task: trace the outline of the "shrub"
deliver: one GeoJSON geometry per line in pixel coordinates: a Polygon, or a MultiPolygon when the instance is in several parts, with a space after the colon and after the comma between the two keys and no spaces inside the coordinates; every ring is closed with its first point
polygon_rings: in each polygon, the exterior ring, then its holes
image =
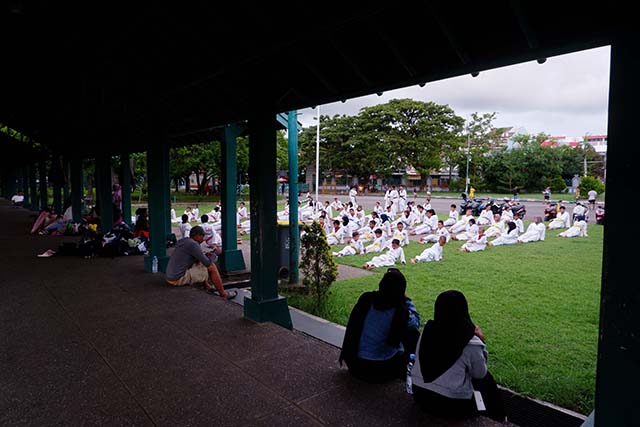
{"type": "Polygon", "coordinates": [[[588,176],[581,178],[580,184],[580,193],[584,198],[591,189],[595,190],[598,194],[602,194],[605,190],[605,187],[603,183],[595,177],[588,176]]]}
{"type": "Polygon", "coordinates": [[[337,266],[333,259],[330,246],[327,242],[324,230],[318,222],[314,222],[310,225],[304,225],[304,233],[301,238],[301,260],[300,264],[303,277],[303,284],[308,290],[314,301],[314,314],[321,316],[325,314],[327,300],[329,295],[329,291],[332,284],[337,279],[337,266]]]}

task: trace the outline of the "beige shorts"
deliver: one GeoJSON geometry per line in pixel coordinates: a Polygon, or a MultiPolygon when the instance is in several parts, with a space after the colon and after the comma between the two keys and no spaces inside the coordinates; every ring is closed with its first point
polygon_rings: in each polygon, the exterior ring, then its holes
{"type": "Polygon", "coordinates": [[[196,284],[205,282],[209,277],[209,273],[207,268],[203,263],[197,262],[189,269],[188,269],[182,277],[175,281],[167,281],[167,283],[173,286],[182,286],[196,284]]]}

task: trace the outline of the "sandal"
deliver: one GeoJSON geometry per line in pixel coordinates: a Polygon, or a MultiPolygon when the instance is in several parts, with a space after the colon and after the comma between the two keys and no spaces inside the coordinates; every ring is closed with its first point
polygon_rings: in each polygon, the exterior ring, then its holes
{"type": "MultiPolygon", "coordinates": [[[[225,299],[228,300],[234,299],[237,295],[237,291],[231,290],[232,291],[227,291],[226,294],[227,294],[225,299]]],[[[212,293],[217,296],[221,296],[219,292],[215,290],[212,291],[212,293]]]]}

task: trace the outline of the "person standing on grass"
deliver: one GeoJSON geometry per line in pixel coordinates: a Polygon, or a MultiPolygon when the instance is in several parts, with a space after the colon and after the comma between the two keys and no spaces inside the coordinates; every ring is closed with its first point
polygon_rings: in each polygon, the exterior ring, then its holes
{"type": "Polygon", "coordinates": [[[505,420],[506,415],[497,385],[487,367],[488,354],[486,350],[484,333],[479,326],[474,325],[470,317],[466,297],[458,290],[448,290],[438,296],[435,303],[433,320],[429,320],[424,327],[417,346],[416,362],[412,369],[413,384],[412,388],[414,401],[423,411],[439,416],[455,418],[462,418],[481,414],[501,422],[505,420]],[[480,392],[487,411],[480,412],[475,403],[474,392],[480,392]]]}

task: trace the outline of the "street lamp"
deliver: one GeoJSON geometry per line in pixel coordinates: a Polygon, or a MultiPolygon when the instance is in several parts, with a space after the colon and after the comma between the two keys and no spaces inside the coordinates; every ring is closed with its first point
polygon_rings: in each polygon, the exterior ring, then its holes
{"type": "Polygon", "coordinates": [[[318,104],[317,109],[317,121],[316,144],[316,162],[315,185],[315,197],[314,212],[317,217],[318,211],[318,206],[319,198],[318,194],[319,180],[319,160],[320,138],[320,107],[318,104]]]}
{"type": "Polygon", "coordinates": [[[468,126],[467,122],[465,122],[465,128],[467,135],[467,152],[466,173],[465,192],[468,196],[468,189],[470,181],[469,176],[470,151],[470,138],[468,126]]]}

